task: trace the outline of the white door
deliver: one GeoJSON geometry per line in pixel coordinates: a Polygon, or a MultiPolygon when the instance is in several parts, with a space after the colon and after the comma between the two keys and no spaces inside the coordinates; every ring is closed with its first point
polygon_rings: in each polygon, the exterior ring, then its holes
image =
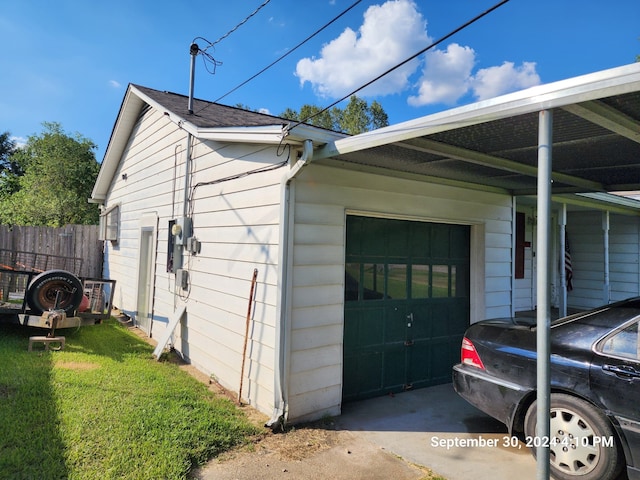
{"type": "Polygon", "coordinates": [[[143,330],[150,336],[152,323],[153,287],[155,255],[156,231],[157,217],[154,215],[141,218],[139,259],[137,292],[137,304],[136,325],[143,330]]]}

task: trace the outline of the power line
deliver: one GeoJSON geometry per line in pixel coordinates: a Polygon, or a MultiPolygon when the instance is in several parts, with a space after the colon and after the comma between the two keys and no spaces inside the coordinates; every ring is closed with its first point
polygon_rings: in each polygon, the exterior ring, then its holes
{"type": "Polygon", "coordinates": [[[348,98],[382,78],[397,69],[424,53],[438,45],[469,26],[495,10],[508,2],[510,0],[503,0],[487,10],[478,15],[439,39],[432,43],[415,54],[376,77],[318,112],[296,123],[288,128],[289,132],[298,126],[320,115],[344,100],[348,98]]]}
{"type": "MultiPolygon", "coordinates": [[[[327,28],[363,1],[362,0],[358,0],[350,6],[324,25],[303,40],[290,50],[252,76],[213,101],[213,103],[217,103],[224,98],[242,87],[278,63],[314,37],[327,28]]],[[[196,114],[207,108],[210,104],[206,105],[196,112],[196,114]]]]}
{"type": "Polygon", "coordinates": [[[204,51],[218,43],[233,33],[250,19],[254,16],[264,7],[271,1],[269,0],[265,0],[259,7],[233,28],[214,42],[210,43],[204,50],[204,51]]]}
{"type": "Polygon", "coordinates": [[[264,7],[272,0],[265,0],[260,6],[234,27],[215,41],[212,42],[201,36],[195,37],[192,42],[192,46],[195,45],[195,40],[202,40],[208,44],[204,49],[197,48],[196,54],[199,53],[203,55],[203,62],[207,71],[212,74],[215,74],[216,68],[223,64],[206,51],[229,36],[237,30],[260,11],[264,7]],[[211,70],[207,62],[211,63],[212,67],[211,70]]]}

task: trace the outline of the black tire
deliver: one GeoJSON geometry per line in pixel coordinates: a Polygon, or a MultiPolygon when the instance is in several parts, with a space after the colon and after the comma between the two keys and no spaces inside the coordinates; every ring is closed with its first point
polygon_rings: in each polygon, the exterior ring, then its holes
{"type": "MultiPolygon", "coordinates": [[[[549,440],[550,456],[550,467],[553,478],[560,480],[614,480],[620,473],[624,465],[624,457],[612,426],[606,416],[586,401],[566,394],[552,394],[550,398],[550,436],[549,440]],[[613,439],[614,446],[605,445],[613,439]]],[[[527,439],[542,440],[536,438],[537,405],[535,401],[527,412],[524,426],[527,439]]],[[[536,449],[532,448],[533,454],[536,455],[536,449]]]]}
{"type": "Polygon", "coordinates": [[[27,303],[34,314],[40,314],[55,307],[57,294],[60,293],[59,300],[58,309],[62,310],[69,315],[73,314],[77,309],[82,301],[83,293],[83,287],[81,282],[76,276],[69,272],[62,270],[49,270],[38,275],[32,279],[27,290],[26,297],[27,303]]]}

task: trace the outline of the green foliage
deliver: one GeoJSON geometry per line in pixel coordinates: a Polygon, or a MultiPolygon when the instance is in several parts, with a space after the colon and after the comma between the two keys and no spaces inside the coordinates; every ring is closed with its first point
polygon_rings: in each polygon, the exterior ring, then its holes
{"type": "Polygon", "coordinates": [[[19,189],[17,178],[24,173],[18,164],[12,158],[16,151],[16,143],[12,140],[9,132],[0,133],[0,198],[11,195],[19,189]]]}
{"type": "Polygon", "coordinates": [[[16,163],[11,161],[11,156],[16,152],[16,145],[15,141],[11,139],[10,133],[8,131],[0,134],[0,173],[8,172],[11,173],[20,173],[19,167],[16,163]]]}
{"type": "Polygon", "coordinates": [[[236,445],[246,442],[257,430],[227,398],[215,397],[205,386],[173,364],[155,361],[151,354],[152,348],[113,320],[103,324],[64,331],[67,346],[61,351],[27,351],[28,338],[34,332],[22,326],[0,325],[0,421],[4,427],[0,440],[0,478],[82,479],[185,479],[194,467],[236,445]]]}
{"type": "Polygon", "coordinates": [[[278,116],[296,121],[301,121],[319,127],[354,135],[374,129],[380,128],[388,125],[388,116],[379,102],[373,101],[370,105],[364,100],[353,94],[344,110],[334,106],[331,110],[324,110],[318,106],[306,104],[302,106],[299,112],[295,110],[288,108],[278,116]]]}
{"type": "Polygon", "coordinates": [[[97,205],[87,203],[100,167],[95,157],[94,151],[96,147],[92,141],[78,134],[70,136],[64,132],[60,123],[43,123],[44,130],[41,134],[29,137],[26,147],[15,149],[9,157],[10,163],[16,167],[12,170],[5,170],[0,180],[0,223],[19,225],[37,225],[59,227],[69,224],[98,224],[99,212],[97,205]]]}

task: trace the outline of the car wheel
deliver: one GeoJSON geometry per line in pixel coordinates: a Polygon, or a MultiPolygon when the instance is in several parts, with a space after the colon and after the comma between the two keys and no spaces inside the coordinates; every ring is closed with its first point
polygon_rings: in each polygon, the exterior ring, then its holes
{"type": "Polygon", "coordinates": [[[82,300],[83,294],[83,289],[81,281],[74,275],[64,270],[50,270],[42,273],[33,278],[27,289],[26,298],[28,304],[35,314],[40,314],[56,307],[56,297],[58,300],[57,308],[65,311],[66,314],[72,314],[79,306],[82,300]]]}
{"type": "Polygon", "coordinates": [[[549,444],[550,452],[550,466],[553,477],[559,480],[614,480],[623,467],[623,456],[611,424],[607,418],[590,404],[578,398],[564,394],[552,394],[550,398],[550,438],[547,442],[537,437],[537,402],[533,403],[527,412],[525,419],[525,434],[535,457],[537,444],[542,441],[549,444]]]}

